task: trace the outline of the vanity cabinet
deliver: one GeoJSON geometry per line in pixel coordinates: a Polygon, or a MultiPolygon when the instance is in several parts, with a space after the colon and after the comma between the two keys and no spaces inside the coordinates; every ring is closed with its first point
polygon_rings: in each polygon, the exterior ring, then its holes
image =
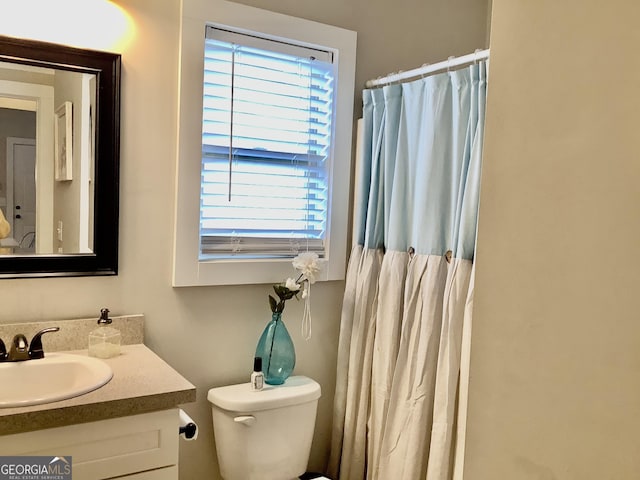
{"type": "Polygon", "coordinates": [[[0,451],[2,455],[72,456],[72,471],[74,480],[90,480],[107,479],[115,477],[133,480],[178,480],[179,416],[179,409],[174,408],[154,412],[22,433],[0,436],[0,451]]]}
{"type": "MultiPolygon", "coordinates": [[[[178,468],[180,412],[179,406],[196,401],[196,388],[191,383],[142,343],[143,339],[143,315],[124,316],[114,318],[114,324],[122,333],[123,342],[120,355],[103,361],[111,367],[114,375],[109,382],[99,388],[84,394],[54,402],[23,406],[0,408],[0,456],[19,455],[72,457],[73,480],[92,480],[118,478],[142,480],[178,480],[178,468]]],[[[0,324],[0,338],[11,338],[18,333],[32,334],[45,328],[59,326],[61,330],[51,339],[51,350],[86,356],[88,351],[83,348],[89,333],[95,328],[95,319],[74,320],[25,324],[0,324]]]]}

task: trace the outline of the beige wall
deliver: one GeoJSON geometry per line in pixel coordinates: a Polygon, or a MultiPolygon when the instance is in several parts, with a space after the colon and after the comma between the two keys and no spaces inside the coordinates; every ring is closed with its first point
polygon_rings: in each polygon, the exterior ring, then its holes
{"type": "Polygon", "coordinates": [[[64,253],[80,253],[80,210],[82,179],[82,144],[84,139],[82,121],[84,117],[83,112],[90,107],[83,104],[83,74],[79,73],[60,70],[55,73],[54,94],[54,109],[60,108],[66,100],[72,103],[72,130],[74,134],[72,138],[72,181],[54,181],[53,194],[53,201],[54,205],[51,230],[54,237],[51,242],[53,246],[53,252],[58,252],[60,247],[64,253]],[[58,237],[58,222],[62,222],[62,242],[58,237]]]}
{"type": "MultiPolygon", "coordinates": [[[[123,52],[120,259],[120,273],[117,277],[2,280],[0,286],[0,322],[97,316],[101,307],[109,307],[114,315],[125,313],[146,313],[146,343],[198,387],[198,401],[184,408],[202,427],[198,441],[181,443],[181,479],[218,478],[210,421],[211,416],[206,396],[209,387],[248,380],[256,341],[270,316],[267,300],[269,285],[172,289],[171,270],[176,139],[179,6],[177,0],[119,0],[135,22],[135,38],[123,52]]],[[[358,31],[357,89],[369,78],[485,47],[487,5],[485,0],[463,0],[456,2],[405,0],[400,2],[327,0],[323,2],[256,0],[250,4],[358,31]]],[[[323,389],[310,467],[321,470],[327,457],[343,282],[330,282],[313,286],[313,339],[306,343],[300,336],[301,303],[289,303],[284,316],[296,343],[298,362],[296,371],[318,379],[323,389]]],[[[110,27],[96,20],[91,33],[110,27]]],[[[356,112],[362,111],[358,100],[356,112]]]]}
{"type": "Polygon", "coordinates": [[[640,165],[638,147],[640,65],[637,60],[637,46],[640,42],[640,3],[619,0],[609,2],[574,0],[558,1],[494,0],[491,39],[491,60],[479,225],[465,476],[467,480],[528,479],[598,480],[639,478],[638,433],[640,429],[640,331],[637,303],[640,280],[640,261],[637,252],[640,241],[640,165]]]}

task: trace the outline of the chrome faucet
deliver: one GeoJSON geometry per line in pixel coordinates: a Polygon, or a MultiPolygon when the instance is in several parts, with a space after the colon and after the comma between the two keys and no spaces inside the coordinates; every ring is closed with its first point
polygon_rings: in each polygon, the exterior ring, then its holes
{"type": "Polygon", "coordinates": [[[15,335],[10,346],[9,352],[7,354],[5,344],[0,339],[0,362],[2,361],[13,362],[44,358],[44,351],[42,345],[42,335],[46,333],[59,331],[60,327],[50,327],[37,332],[31,340],[31,346],[29,349],[29,344],[25,335],[20,333],[15,335]]]}
{"type": "Polygon", "coordinates": [[[22,361],[30,359],[28,349],[28,343],[26,337],[22,334],[16,334],[13,339],[11,343],[10,350],[7,356],[6,361],[22,361]]]}
{"type": "Polygon", "coordinates": [[[61,329],[58,327],[52,327],[41,330],[34,335],[31,341],[31,345],[28,352],[30,359],[39,359],[44,358],[44,352],[42,344],[42,335],[46,333],[59,331],[61,329]]]}

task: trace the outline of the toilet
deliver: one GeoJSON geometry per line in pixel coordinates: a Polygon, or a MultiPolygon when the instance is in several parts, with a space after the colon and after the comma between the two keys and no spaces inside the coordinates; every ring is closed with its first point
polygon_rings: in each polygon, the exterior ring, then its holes
{"type": "Polygon", "coordinates": [[[314,431],[318,400],[321,395],[320,384],[305,376],[291,376],[281,385],[274,386],[266,385],[262,391],[253,391],[248,383],[219,387],[210,389],[207,397],[212,406],[212,417],[220,472],[224,480],[297,480],[306,470],[314,431]]]}

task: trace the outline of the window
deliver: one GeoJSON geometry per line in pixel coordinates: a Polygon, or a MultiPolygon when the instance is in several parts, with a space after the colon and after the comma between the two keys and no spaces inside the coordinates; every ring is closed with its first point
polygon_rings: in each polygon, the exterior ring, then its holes
{"type": "Polygon", "coordinates": [[[200,260],[223,258],[279,257],[292,258],[302,249],[315,251],[323,258],[327,229],[329,179],[328,174],[332,128],[334,71],[333,53],[232,32],[209,26],[206,31],[204,63],[201,202],[200,213],[200,260]]]}
{"type": "Polygon", "coordinates": [[[181,38],[180,105],[174,267],[174,286],[279,282],[292,274],[291,258],[301,251],[313,250],[326,259],[323,280],[343,279],[345,269],[355,56],[355,32],[229,2],[215,2],[215,8],[197,0],[184,0],[181,38]]]}

